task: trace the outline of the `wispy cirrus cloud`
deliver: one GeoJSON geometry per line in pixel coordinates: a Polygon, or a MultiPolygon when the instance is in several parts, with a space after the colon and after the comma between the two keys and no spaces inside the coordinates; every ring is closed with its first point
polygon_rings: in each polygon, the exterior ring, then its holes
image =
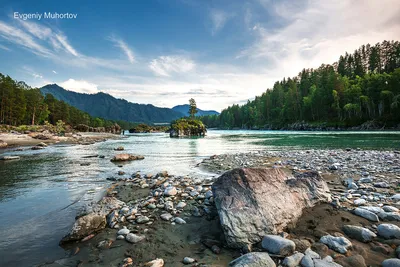
{"type": "Polygon", "coordinates": [[[169,55],[171,56],[161,56],[150,61],[149,68],[157,75],[162,76],[169,77],[173,74],[177,74],[186,73],[194,69],[196,65],[194,61],[187,57],[181,56],[169,55]]]}
{"type": "Polygon", "coordinates": [[[113,42],[114,42],[116,46],[120,48],[126,56],[130,63],[134,63],[135,61],[134,53],[132,51],[129,47],[123,40],[118,38],[114,36],[110,36],[109,39],[113,42]]]}
{"type": "Polygon", "coordinates": [[[7,51],[11,51],[11,49],[5,46],[0,44],[0,49],[6,50],[7,51]]]}
{"type": "Polygon", "coordinates": [[[230,19],[233,15],[233,14],[226,12],[222,10],[214,9],[213,8],[210,12],[210,18],[212,23],[212,27],[211,31],[212,35],[216,35],[225,25],[229,18],[230,19]]]}

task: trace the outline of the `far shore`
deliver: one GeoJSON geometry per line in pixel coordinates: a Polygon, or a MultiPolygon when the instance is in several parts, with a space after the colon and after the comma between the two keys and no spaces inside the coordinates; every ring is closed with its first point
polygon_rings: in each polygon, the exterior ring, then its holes
{"type": "Polygon", "coordinates": [[[15,133],[0,133],[0,140],[8,144],[5,148],[25,146],[34,146],[40,143],[44,143],[48,145],[55,144],[89,144],[110,139],[116,139],[121,137],[117,134],[108,133],[88,132],[79,132],[66,136],[62,136],[52,135],[47,138],[49,139],[42,139],[34,138],[31,134],[15,133]]]}

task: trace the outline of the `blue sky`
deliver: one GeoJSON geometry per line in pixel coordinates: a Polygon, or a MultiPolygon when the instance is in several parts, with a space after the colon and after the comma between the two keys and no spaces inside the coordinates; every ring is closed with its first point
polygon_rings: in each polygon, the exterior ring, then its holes
{"type": "Polygon", "coordinates": [[[220,110],[234,103],[243,103],[271,87],[276,80],[297,75],[302,68],[317,67],[323,63],[332,63],[346,51],[351,52],[362,44],[379,42],[385,39],[400,40],[400,6],[396,0],[342,0],[338,1],[296,0],[199,1],[189,0],[110,1],[34,1],[2,0],[0,11],[0,72],[37,87],[50,83],[56,83],[70,90],[87,93],[106,92],[116,97],[139,103],[149,103],[159,106],[170,107],[188,102],[189,97],[195,98],[200,108],[220,110]],[[14,17],[15,12],[22,14],[52,12],[78,14],[75,19],[24,19],[14,17]]]}

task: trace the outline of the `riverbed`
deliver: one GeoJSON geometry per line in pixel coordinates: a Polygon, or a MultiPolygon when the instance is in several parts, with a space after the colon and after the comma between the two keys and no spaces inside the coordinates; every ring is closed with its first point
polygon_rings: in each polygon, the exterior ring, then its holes
{"type": "Polygon", "coordinates": [[[142,173],[154,173],[164,170],[176,175],[189,175],[193,177],[208,177],[217,175],[196,167],[202,160],[216,154],[227,154],[268,150],[292,150],[350,148],[387,150],[400,149],[400,132],[300,132],[278,131],[210,131],[205,138],[171,139],[167,133],[125,135],[122,139],[103,142],[90,145],[54,145],[38,151],[34,151],[27,148],[21,151],[11,150],[3,150],[0,155],[19,155],[21,160],[0,163],[0,244],[0,266],[30,266],[63,257],[65,253],[58,245],[59,240],[68,232],[78,211],[88,202],[96,200],[110,183],[107,178],[118,177],[117,172],[123,170],[127,177],[138,171],[142,173]],[[122,145],[127,153],[143,155],[146,159],[119,166],[109,161],[118,152],[113,149],[122,145]],[[99,155],[105,158],[95,157],[99,155]]]}

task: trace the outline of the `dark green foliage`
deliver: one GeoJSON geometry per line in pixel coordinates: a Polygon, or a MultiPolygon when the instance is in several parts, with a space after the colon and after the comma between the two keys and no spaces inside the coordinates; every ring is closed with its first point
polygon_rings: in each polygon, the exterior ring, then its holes
{"type": "Polygon", "coordinates": [[[57,122],[62,121],[69,125],[74,126],[82,124],[92,127],[108,127],[117,123],[124,129],[128,129],[134,124],[122,121],[113,121],[107,120],[97,117],[91,117],[89,114],[69,105],[63,101],[57,100],[53,95],[49,94],[43,96],[39,89],[30,87],[23,82],[14,81],[11,77],[0,74],[0,124],[17,125],[35,125],[44,124],[45,120],[55,126],[57,122]]]}
{"type": "Polygon", "coordinates": [[[195,101],[192,97],[190,100],[189,98],[189,114],[192,119],[194,118],[196,113],[198,112],[197,110],[197,106],[195,101]]]}
{"type": "Polygon", "coordinates": [[[47,85],[40,89],[43,95],[52,94],[56,99],[61,100],[68,104],[86,112],[95,117],[100,117],[111,120],[120,120],[139,123],[155,123],[168,122],[182,117],[182,114],[168,108],[161,108],[148,104],[137,104],[129,102],[123,99],[117,99],[107,94],[101,92],[96,94],[86,94],[78,93],[66,90],[55,84],[47,85]]]}
{"type": "Polygon", "coordinates": [[[215,115],[200,117],[207,127],[234,128],[281,128],[293,123],[303,121],[312,124],[326,123],[324,124],[340,127],[356,126],[368,121],[376,121],[385,126],[397,126],[400,122],[400,42],[385,41],[374,46],[367,45],[362,46],[352,54],[347,53],[332,65],[323,65],[317,69],[303,69],[297,77],[284,79],[274,84],[273,88],[268,90],[260,96],[242,106],[234,105],[223,110],[219,116],[215,115]]]}
{"type": "Polygon", "coordinates": [[[170,128],[167,126],[155,126],[144,124],[140,124],[136,125],[130,129],[129,130],[130,133],[143,133],[160,132],[165,132],[170,128]]]}
{"type": "Polygon", "coordinates": [[[206,132],[206,128],[202,121],[201,120],[186,118],[181,118],[171,123],[171,129],[177,132],[180,132],[184,134],[182,135],[193,136],[204,136],[206,132]]]}

